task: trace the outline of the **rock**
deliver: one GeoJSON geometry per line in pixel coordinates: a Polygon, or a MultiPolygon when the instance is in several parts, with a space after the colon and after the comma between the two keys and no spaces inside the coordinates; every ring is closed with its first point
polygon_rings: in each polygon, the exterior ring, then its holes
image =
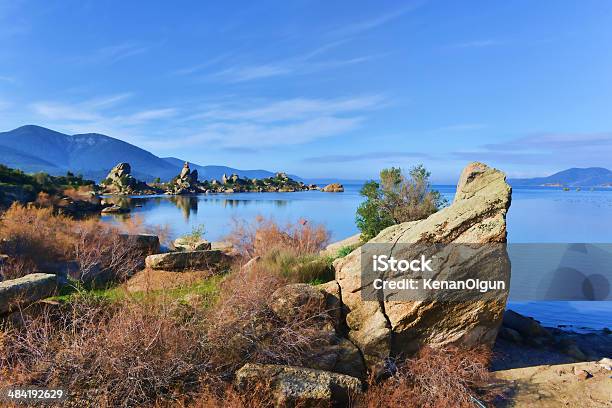
{"type": "Polygon", "coordinates": [[[205,250],[201,251],[172,252],[147,256],[145,260],[146,267],[156,270],[176,271],[187,270],[224,270],[227,266],[227,256],[220,251],[216,250],[205,250]]]}
{"type": "Polygon", "coordinates": [[[339,250],[346,247],[358,247],[361,243],[360,235],[359,233],[339,241],[327,245],[325,249],[320,252],[321,256],[336,256],[339,250]]]}
{"type": "MultiPolygon", "coordinates": [[[[346,319],[349,330],[349,338],[361,350],[369,367],[380,367],[387,358],[402,354],[410,355],[426,344],[436,347],[451,344],[467,346],[492,345],[497,335],[507,300],[507,292],[496,292],[488,298],[459,301],[442,301],[429,297],[419,300],[384,300],[390,297],[364,300],[373,291],[371,282],[361,282],[361,259],[372,259],[372,255],[376,254],[375,245],[393,243],[393,255],[403,259],[401,248],[414,247],[406,244],[421,244],[431,247],[431,243],[458,244],[494,244],[506,242],[506,215],[511,199],[511,188],[505,181],[505,175],[500,171],[479,163],[472,163],[462,171],[454,203],[423,220],[403,223],[386,228],[376,237],[347,256],[335,261],[336,279],[340,286],[343,303],[348,311],[346,319]]],[[[442,276],[449,280],[468,276],[475,271],[467,267],[473,262],[477,263],[476,271],[489,279],[509,281],[509,261],[503,245],[479,245],[472,256],[465,260],[465,268],[447,268],[442,276]]]]}
{"type": "Polygon", "coordinates": [[[211,248],[211,244],[209,241],[202,239],[194,239],[190,237],[181,237],[176,239],[173,243],[175,249],[185,251],[189,251],[210,250],[211,248]]]}
{"type": "Polygon", "coordinates": [[[259,384],[268,384],[276,407],[313,406],[326,406],[334,404],[343,405],[348,403],[354,395],[361,393],[362,389],[361,380],[347,375],[300,367],[256,364],[246,364],[235,373],[234,384],[238,390],[247,391],[259,384]]]}
{"type": "Polygon", "coordinates": [[[109,172],[105,180],[101,181],[101,185],[104,193],[109,194],[131,195],[132,194],[153,194],[161,192],[157,189],[149,186],[145,183],[134,178],[131,174],[131,166],[127,163],[119,163],[109,172]]]}
{"type": "Polygon", "coordinates": [[[330,184],[329,184],[322,189],[322,191],[327,192],[344,192],[344,188],[342,184],[336,183],[332,183],[330,184]]]}
{"type": "Polygon", "coordinates": [[[141,251],[144,256],[155,254],[160,252],[160,245],[159,236],[152,234],[121,234],[120,238],[126,241],[129,245],[131,245],[137,250],[141,251]]]}
{"type": "Polygon", "coordinates": [[[57,286],[57,276],[52,274],[35,273],[16,279],[0,282],[0,314],[4,314],[13,310],[17,304],[25,306],[34,302],[51,296],[55,293],[57,286]]]}
{"type": "Polygon", "coordinates": [[[198,174],[197,170],[190,171],[189,162],[185,162],[181,171],[177,177],[170,183],[166,192],[168,194],[176,195],[187,194],[193,194],[198,193],[203,191],[200,187],[198,180],[198,174]]]}
{"type": "Polygon", "coordinates": [[[527,339],[531,339],[544,336],[549,337],[550,333],[540,325],[540,323],[531,318],[523,316],[511,310],[506,310],[503,316],[503,326],[507,327],[516,331],[527,339]]]}
{"type": "Polygon", "coordinates": [[[268,306],[279,318],[285,322],[290,322],[298,316],[310,315],[314,316],[326,312],[326,299],[322,291],[308,284],[299,283],[284,286],[276,290],[272,295],[268,302],[268,306]]]}
{"type": "Polygon", "coordinates": [[[562,352],[567,355],[577,360],[581,361],[585,361],[588,359],[587,358],[580,348],[575,344],[570,344],[562,349],[562,352]]]}
{"type": "Polygon", "coordinates": [[[515,343],[522,343],[523,340],[520,334],[520,333],[513,329],[508,327],[502,327],[499,331],[499,332],[498,336],[503,339],[515,343]]]}
{"type": "Polygon", "coordinates": [[[7,262],[9,258],[8,255],[0,254],[0,267],[1,267],[7,262]]]}
{"type": "Polygon", "coordinates": [[[574,373],[580,380],[586,380],[593,377],[593,375],[589,372],[587,370],[581,369],[576,369],[574,373]]]}
{"type": "Polygon", "coordinates": [[[316,288],[322,292],[325,297],[325,307],[329,315],[332,319],[332,322],[337,333],[341,335],[346,334],[347,330],[345,320],[346,311],[344,309],[341,298],[340,287],[335,280],[323,284],[317,285],[316,288]]]}
{"type": "Polygon", "coordinates": [[[222,251],[226,253],[232,253],[233,251],[233,245],[231,242],[227,241],[220,241],[216,242],[211,242],[211,249],[214,250],[218,250],[222,251]]]}
{"type": "Polygon", "coordinates": [[[130,209],[129,208],[125,208],[118,205],[111,205],[113,206],[103,208],[101,211],[102,214],[120,214],[129,213],[130,209]]]}
{"type": "Polygon", "coordinates": [[[601,358],[603,359],[599,360],[597,364],[601,367],[608,371],[612,371],[612,359],[610,358],[601,358]]]}

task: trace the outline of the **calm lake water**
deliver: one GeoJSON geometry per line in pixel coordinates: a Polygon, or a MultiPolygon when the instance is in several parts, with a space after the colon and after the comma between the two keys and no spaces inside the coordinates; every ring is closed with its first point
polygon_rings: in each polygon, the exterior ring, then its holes
{"type": "MultiPolygon", "coordinates": [[[[332,241],[341,239],[359,232],[355,226],[355,211],[362,199],[359,194],[360,185],[345,185],[345,193],[326,193],[315,191],[288,193],[247,193],[189,196],[151,196],[120,199],[133,210],[130,216],[140,215],[148,226],[169,225],[172,238],[192,232],[193,227],[203,224],[206,230],[206,238],[210,240],[220,240],[232,230],[233,220],[252,220],[259,215],[273,218],[281,223],[292,222],[302,219],[325,225],[331,233],[332,241]]],[[[567,191],[555,188],[518,188],[513,189],[512,204],[507,218],[508,226],[508,242],[513,243],[612,243],[612,189],[590,189],[567,191]]],[[[549,326],[569,325],[577,329],[598,329],[612,326],[612,302],[510,302],[510,307],[520,313],[532,316],[549,326]]],[[[434,186],[451,202],[455,192],[455,186],[434,186]]],[[[121,216],[103,216],[104,221],[118,222],[121,216]]]]}

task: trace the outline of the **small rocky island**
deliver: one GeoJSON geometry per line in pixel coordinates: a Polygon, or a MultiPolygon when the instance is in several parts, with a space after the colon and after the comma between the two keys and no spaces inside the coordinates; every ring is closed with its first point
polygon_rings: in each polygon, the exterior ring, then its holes
{"type": "Polygon", "coordinates": [[[111,170],[106,179],[101,182],[101,194],[132,195],[144,195],[161,194],[176,195],[251,192],[290,192],[316,190],[339,192],[343,190],[342,184],[335,183],[322,189],[314,184],[307,185],[303,182],[294,180],[285,173],[279,172],[272,177],[260,179],[250,179],[241,177],[237,174],[223,175],[220,180],[215,179],[209,180],[199,180],[198,170],[190,170],[189,163],[185,162],[180,174],[167,183],[156,183],[152,185],[136,179],[131,173],[131,166],[127,163],[120,163],[111,170]]]}

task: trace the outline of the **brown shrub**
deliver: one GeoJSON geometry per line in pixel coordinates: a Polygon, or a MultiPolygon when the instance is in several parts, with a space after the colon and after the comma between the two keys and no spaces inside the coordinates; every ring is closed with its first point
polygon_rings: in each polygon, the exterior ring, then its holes
{"type": "Polygon", "coordinates": [[[35,385],[43,387],[61,387],[72,391],[71,400],[95,401],[97,406],[136,406],[158,400],[171,401],[198,388],[199,378],[207,369],[207,360],[203,341],[202,316],[195,310],[170,302],[158,302],[152,303],[131,301],[119,304],[112,304],[84,297],[75,300],[56,317],[45,315],[26,321],[23,328],[5,328],[0,356],[0,372],[9,374],[1,376],[0,385],[35,385]]]}
{"type": "Polygon", "coordinates": [[[445,408],[450,406],[461,408],[471,408],[475,406],[473,398],[483,401],[489,401],[495,396],[490,390],[484,391],[486,386],[491,381],[491,375],[487,368],[490,357],[490,352],[484,348],[474,349],[461,349],[454,347],[435,349],[428,347],[424,347],[415,358],[408,360],[399,366],[395,375],[380,383],[372,380],[368,392],[358,398],[355,405],[359,407],[376,408],[396,407],[401,400],[402,406],[418,408],[445,408]]]}
{"type": "Polygon", "coordinates": [[[211,362],[221,377],[228,377],[237,369],[246,363],[305,365],[321,347],[329,342],[326,332],[320,330],[320,324],[314,324],[329,317],[326,310],[311,311],[306,307],[289,320],[281,321],[268,306],[268,301],[274,291],[287,283],[285,279],[259,264],[252,268],[234,271],[222,285],[218,302],[212,310],[209,319],[208,339],[211,349],[211,362]]]}
{"type": "Polygon", "coordinates": [[[273,250],[289,251],[296,255],[304,255],[317,253],[326,246],[329,240],[329,232],[321,225],[315,225],[303,220],[294,224],[288,224],[283,227],[279,225],[273,220],[258,216],[252,224],[244,221],[234,220],[234,229],[226,239],[233,244],[238,253],[246,258],[264,255],[273,250]]]}
{"type": "Polygon", "coordinates": [[[52,208],[38,208],[14,204],[0,217],[0,252],[11,256],[8,264],[4,266],[1,272],[5,278],[16,278],[56,263],[72,260],[78,261],[80,278],[87,281],[95,275],[101,274],[112,280],[122,279],[136,271],[142,263],[142,256],[134,243],[121,237],[122,229],[91,219],[78,221],[62,215],[54,214],[52,208]]]}

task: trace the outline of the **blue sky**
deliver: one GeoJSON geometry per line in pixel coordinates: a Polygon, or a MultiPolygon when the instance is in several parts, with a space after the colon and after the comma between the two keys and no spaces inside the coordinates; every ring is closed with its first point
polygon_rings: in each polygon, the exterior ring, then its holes
{"type": "Polygon", "coordinates": [[[283,170],[306,177],[374,178],[380,168],[396,165],[406,168],[422,162],[432,171],[434,182],[454,182],[464,164],[479,159],[506,171],[511,176],[538,176],[571,167],[612,166],[612,1],[494,1],[247,1],[241,2],[61,1],[38,2],[0,0],[0,131],[34,123],[67,133],[98,132],[128,141],[162,156],[175,156],[200,164],[221,164],[241,168],[283,170]]]}

